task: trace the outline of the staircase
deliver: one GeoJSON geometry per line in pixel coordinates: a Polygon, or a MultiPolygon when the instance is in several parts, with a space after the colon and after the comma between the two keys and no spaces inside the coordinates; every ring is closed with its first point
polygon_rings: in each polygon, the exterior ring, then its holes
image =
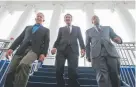
{"type": "MultiPolygon", "coordinates": [[[[37,70],[39,71],[34,72],[33,75],[31,75],[28,82],[27,87],[56,87],[55,69],[55,66],[52,66],[42,65],[42,67],[37,70]]],[[[96,80],[96,75],[94,70],[90,67],[80,67],[78,68],[79,76],[79,82],[81,86],[82,87],[98,87],[96,80]]],[[[121,82],[121,87],[136,87],[131,84],[130,83],[131,80],[134,85],[135,83],[135,77],[134,79],[135,73],[134,76],[133,75],[131,71],[132,69],[133,71],[134,74],[135,72],[135,68],[134,67],[132,68],[131,66],[125,67],[127,66],[123,66],[121,69],[122,72],[121,73],[121,78],[123,77],[128,78],[128,81],[125,81],[123,78],[122,80],[126,82],[121,82]],[[129,72],[125,74],[125,77],[122,73],[123,72],[125,71],[127,71],[129,72]],[[127,84],[124,83],[127,83],[131,85],[132,86],[128,86],[127,84]],[[130,78],[127,77],[130,75],[130,78]],[[128,74],[129,73],[131,74],[128,74]]],[[[0,87],[3,87],[4,80],[2,79],[5,74],[4,73],[6,70],[9,63],[9,61],[1,60],[0,63],[0,87]]],[[[66,86],[68,82],[68,80],[67,67],[65,67],[65,73],[64,78],[65,76],[66,86]]]]}
{"type": "MultiPolygon", "coordinates": [[[[55,70],[55,66],[49,66],[43,65],[42,67],[37,70],[39,71],[33,72],[35,73],[31,76],[30,76],[27,87],[56,87],[56,83],[55,70]]],[[[82,87],[98,87],[97,83],[95,78],[96,78],[95,72],[92,68],[88,67],[79,67],[78,71],[79,73],[79,82],[81,86],[82,87]]],[[[67,86],[68,80],[67,67],[65,67],[65,72],[64,79],[65,77],[66,84],[67,86]]],[[[121,82],[121,87],[128,87],[130,87],[126,85],[126,86],[121,82]]]]}

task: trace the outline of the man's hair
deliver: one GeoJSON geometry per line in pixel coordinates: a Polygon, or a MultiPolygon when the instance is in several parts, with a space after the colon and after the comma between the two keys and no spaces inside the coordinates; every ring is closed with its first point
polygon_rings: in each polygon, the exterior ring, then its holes
{"type": "Polygon", "coordinates": [[[68,13],[64,16],[64,18],[69,15],[69,17],[70,15],[72,19],[72,15],[68,13]]]}
{"type": "Polygon", "coordinates": [[[38,12],[37,15],[40,14],[44,15],[43,16],[43,18],[45,18],[44,14],[42,12],[38,12]]]}
{"type": "Polygon", "coordinates": [[[101,20],[99,18],[97,15],[92,16],[92,20],[91,18],[92,21],[92,25],[93,23],[93,18],[96,17],[99,19],[97,20],[101,20]]]}
{"type": "Polygon", "coordinates": [[[95,16],[96,17],[99,19],[100,18],[96,15],[92,16],[92,20],[95,16]]]}

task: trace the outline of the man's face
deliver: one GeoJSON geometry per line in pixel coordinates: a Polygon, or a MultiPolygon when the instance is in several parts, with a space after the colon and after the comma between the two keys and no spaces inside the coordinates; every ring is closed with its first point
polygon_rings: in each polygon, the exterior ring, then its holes
{"type": "Polygon", "coordinates": [[[99,23],[100,21],[98,16],[93,16],[92,19],[92,23],[95,25],[99,25],[99,23]]]}
{"type": "Polygon", "coordinates": [[[72,19],[71,15],[66,15],[64,18],[64,20],[67,25],[71,25],[72,19]]]}
{"type": "Polygon", "coordinates": [[[42,24],[44,21],[44,15],[42,13],[38,13],[35,19],[36,23],[38,24],[42,24]]]}

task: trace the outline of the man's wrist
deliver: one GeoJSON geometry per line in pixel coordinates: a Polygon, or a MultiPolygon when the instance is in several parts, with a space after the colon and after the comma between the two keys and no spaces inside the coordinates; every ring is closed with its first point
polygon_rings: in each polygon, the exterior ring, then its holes
{"type": "Polygon", "coordinates": [[[11,50],[14,51],[14,50],[10,48],[7,50],[11,50]]]}

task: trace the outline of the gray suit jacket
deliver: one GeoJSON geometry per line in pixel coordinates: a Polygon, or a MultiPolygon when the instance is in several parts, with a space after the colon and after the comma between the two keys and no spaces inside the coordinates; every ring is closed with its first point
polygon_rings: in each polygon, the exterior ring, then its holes
{"type": "Polygon", "coordinates": [[[27,26],[17,39],[14,41],[10,48],[10,49],[15,50],[18,46],[17,52],[16,50],[16,55],[24,55],[26,50],[27,50],[30,45],[32,50],[32,51],[36,53],[37,53],[38,57],[40,54],[44,54],[47,55],[49,44],[50,39],[49,37],[49,33],[50,35],[49,29],[45,28],[46,27],[40,26],[39,28],[36,32],[32,34],[32,30],[33,26],[27,26]]]}
{"type": "MultiPolygon", "coordinates": [[[[86,50],[87,58],[95,58],[99,56],[101,52],[101,44],[103,44],[109,55],[113,57],[119,57],[119,56],[114,46],[111,42],[111,39],[112,41],[115,37],[119,37],[120,36],[116,35],[112,28],[108,26],[101,26],[101,33],[97,31],[95,27],[92,28],[87,30],[86,33],[86,50]]],[[[121,41],[120,45],[122,43],[121,41]]]]}
{"type": "Polygon", "coordinates": [[[73,52],[79,54],[78,39],[79,41],[79,42],[81,49],[85,49],[85,47],[82,36],[80,28],[76,26],[72,26],[72,30],[70,36],[68,33],[67,26],[63,27],[62,26],[59,30],[58,36],[56,41],[54,45],[54,48],[57,48],[58,51],[65,51],[66,46],[69,44],[72,48],[73,52]]]}

